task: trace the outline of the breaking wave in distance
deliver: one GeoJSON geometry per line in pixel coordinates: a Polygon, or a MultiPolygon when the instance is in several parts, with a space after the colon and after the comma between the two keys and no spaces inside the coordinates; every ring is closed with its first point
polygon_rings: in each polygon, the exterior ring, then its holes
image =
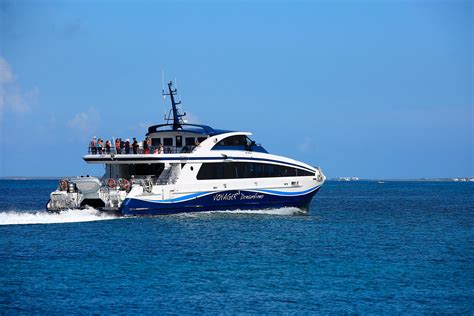
{"type": "Polygon", "coordinates": [[[92,208],[85,209],[74,209],[63,211],[59,213],[49,213],[45,211],[34,211],[26,212],[14,211],[0,212],[0,225],[16,225],[39,224],[73,223],[78,222],[86,222],[106,220],[116,219],[118,217],[111,214],[104,213],[92,208]]]}

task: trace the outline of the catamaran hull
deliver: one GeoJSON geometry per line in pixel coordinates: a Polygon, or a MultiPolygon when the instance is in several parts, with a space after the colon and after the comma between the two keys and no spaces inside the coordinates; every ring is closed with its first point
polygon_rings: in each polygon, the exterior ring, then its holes
{"type": "Polygon", "coordinates": [[[320,186],[301,192],[285,192],[269,190],[237,190],[214,192],[205,192],[193,194],[174,199],[162,201],[158,200],[137,198],[129,198],[125,199],[121,206],[121,214],[128,216],[157,215],[222,210],[238,210],[261,209],[288,207],[295,207],[303,209],[307,208],[313,197],[319,191],[320,186]]]}

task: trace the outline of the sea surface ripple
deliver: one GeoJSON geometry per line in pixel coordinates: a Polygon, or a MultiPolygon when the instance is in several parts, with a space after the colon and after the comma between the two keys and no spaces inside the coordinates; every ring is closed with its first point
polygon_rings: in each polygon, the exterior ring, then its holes
{"type": "Polygon", "coordinates": [[[73,210],[59,214],[48,214],[44,210],[49,194],[58,184],[54,180],[0,180],[0,314],[109,314],[178,313],[183,314],[274,313],[281,314],[336,313],[379,314],[421,313],[426,314],[474,314],[474,183],[422,182],[327,182],[312,202],[308,214],[289,208],[261,211],[187,213],[178,215],[141,218],[125,218],[103,214],[93,209],[73,210]]]}

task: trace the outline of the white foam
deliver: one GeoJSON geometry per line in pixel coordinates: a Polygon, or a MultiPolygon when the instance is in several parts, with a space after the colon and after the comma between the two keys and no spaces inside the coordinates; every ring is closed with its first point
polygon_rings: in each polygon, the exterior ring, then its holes
{"type": "Polygon", "coordinates": [[[111,214],[104,213],[92,208],[88,208],[86,209],[74,209],[63,211],[59,213],[49,213],[45,211],[27,212],[10,211],[4,212],[0,212],[0,225],[14,225],[37,224],[71,223],[80,222],[86,222],[116,219],[117,217],[111,214]]]}
{"type": "Polygon", "coordinates": [[[283,207],[281,208],[266,209],[258,210],[224,210],[210,211],[200,212],[186,213],[176,214],[177,216],[192,217],[196,217],[204,215],[221,214],[245,214],[268,215],[278,215],[283,216],[298,215],[307,214],[307,211],[294,207],[283,207]]]}

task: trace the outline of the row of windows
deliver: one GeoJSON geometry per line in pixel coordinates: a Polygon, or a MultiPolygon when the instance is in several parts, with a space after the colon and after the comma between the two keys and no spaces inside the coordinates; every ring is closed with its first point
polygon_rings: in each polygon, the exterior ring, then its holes
{"type": "MultiPolygon", "coordinates": [[[[152,146],[158,147],[161,143],[164,146],[173,146],[173,138],[169,137],[166,137],[162,138],[152,138],[152,146]]],[[[183,145],[188,146],[194,146],[196,141],[196,138],[199,143],[200,143],[207,139],[207,137],[196,137],[198,138],[192,137],[186,137],[184,138],[185,144],[183,145]]],[[[176,136],[176,147],[181,147],[183,146],[182,141],[182,136],[176,136]]]]}
{"type": "MultiPolygon", "coordinates": [[[[252,141],[248,137],[244,135],[235,135],[223,139],[213,147],[226,146],[238,146],[238,147],[242,146],[246,148],[252,145],[252,141]]],[[[173,137],[156,138],[152,138],[152,146],[158,147],[161,143],[164,146],[170,146],[183,147],[183,137],[177,135],[173,145],[173,137]]],[[[200,143],[207,139],[207,137],[184,137],[184,146],[195,146],[196,140],[200,143]]]]}
{"type": "Polygon", "coordinates": [[[296,168],[278,165],[270,164],[246,162],[225,162],[221,163],[203,163],[197,175],[198,180],[221,179],[252,178],[281,177],[302,176],[314,176],[314,173],[304,170],[296,168]]]}

